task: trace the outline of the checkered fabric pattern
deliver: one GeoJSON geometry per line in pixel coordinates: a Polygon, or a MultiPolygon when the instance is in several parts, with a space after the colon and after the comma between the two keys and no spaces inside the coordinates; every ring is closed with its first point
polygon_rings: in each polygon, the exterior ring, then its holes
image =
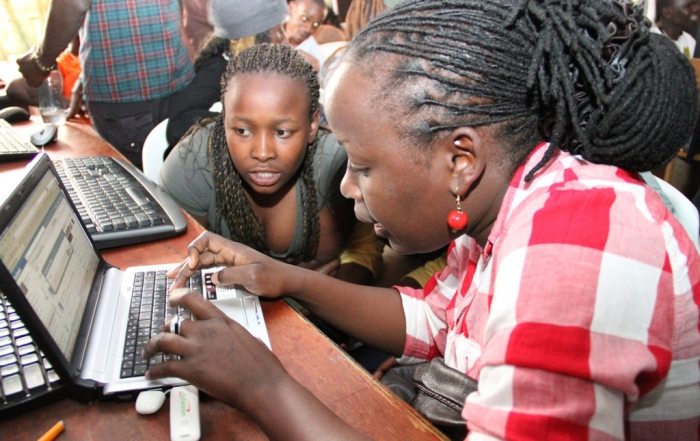
{"type": "Polygon", "coordinates": [[[82,30],[80,54],[84,78],[84,92],[88,100],[94,102],[134,102],[147,101],[167,96],[184,88],[194,76],[193,68],[181,35],[179,2],[175,0],[93,0],[82,30]]]}
{"type": "Polygon", "coordinates": [[[450,247],[446,269],[432,278],[423,290],[395,287],[401,292],[408,333],[402,363],[443,355],[447,363],[479,380],[479,390],[469,396],[462,412],[469,425],[469,440],[696,440],[700,438],[700,258],[687,233],[667,209],[660,198],[635,175],[613,167],[590,163],[566,153],[559,153],[527,184],[522,178],[541,159],[545,145],[539,145],[513,178],[487,243],[483,248],[466,235],[456,239],[450,247]]]}

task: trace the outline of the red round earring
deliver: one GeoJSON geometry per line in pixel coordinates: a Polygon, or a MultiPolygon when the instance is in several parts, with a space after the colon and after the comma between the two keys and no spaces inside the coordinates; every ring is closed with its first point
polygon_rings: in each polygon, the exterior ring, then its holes
{"type": "Polygon", "coordinates": [[[455,233],[464,229],[468,222],[468,218],[467,214],[462,211],[461,203],[459,194],[457,194],[456,199],[456,209],[449,212],[447,219],[447,223],[451,230],[455,233]]]}

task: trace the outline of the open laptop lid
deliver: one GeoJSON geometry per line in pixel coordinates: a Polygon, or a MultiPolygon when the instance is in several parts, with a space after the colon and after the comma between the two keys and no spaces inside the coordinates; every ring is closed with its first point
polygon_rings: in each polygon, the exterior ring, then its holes
{"type": "Polygon", "coordinates": [[[92,400],[98,391],[94,382],[81,380],[79,375],[98,298],[102,275],[108,266],[100,257],[75,210],[48,156],[41,152],[26,168],[26,175],[0,207],[0,282],[7,297],[72,394],[79,399],[92,400]]]}

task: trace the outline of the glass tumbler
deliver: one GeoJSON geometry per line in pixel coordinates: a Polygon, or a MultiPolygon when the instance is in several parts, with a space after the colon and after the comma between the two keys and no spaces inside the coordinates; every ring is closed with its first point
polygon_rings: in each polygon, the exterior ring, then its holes
{"type": "Polygon", "coordinates": [[[67,120],[68,107],[68,103],[63,94],[63,81],[61,73],[57,70],[53,70],[42,83],[39,88],[39,110],[44,122],[58,125],[62,124],[67,120]]]}

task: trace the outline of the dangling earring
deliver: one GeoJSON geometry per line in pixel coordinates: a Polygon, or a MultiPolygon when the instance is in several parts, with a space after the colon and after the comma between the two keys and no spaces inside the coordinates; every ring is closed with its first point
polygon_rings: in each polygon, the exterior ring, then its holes
{"type": "Polygon", "coordinates": [[[456,193],[456,209],[451,211],[448,215],[447,219],[447,223],[453,233],[458,232],[462,230],[466,227],[468,221],[468,217],[466,213],[462,211],[461,203],[461,199],[457,188],[456,193]]]}

